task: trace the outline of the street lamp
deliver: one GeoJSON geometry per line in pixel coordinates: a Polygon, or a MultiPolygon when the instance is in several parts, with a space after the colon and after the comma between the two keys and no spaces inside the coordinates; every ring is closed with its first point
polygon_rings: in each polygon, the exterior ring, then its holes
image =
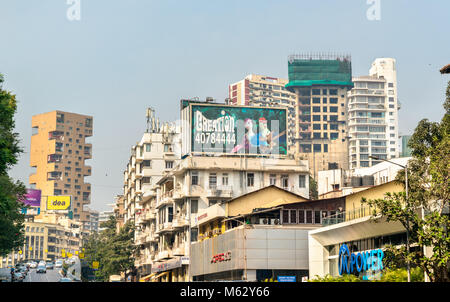
{"type": "MultiPolygon", "coordinates": [[[[401,167],[405,170],[405,181],[406,201],[406,206],[408,209],[409,205],[409,201],[408,196],[409,198],[408,191],[408,169],[407,164],[404,166],[400,164],[384,159],[379,158],[375,156],[369,156],[369,158],[377,160],[380,160],[394,164],[401,167]]],[[[406,225],[407,223],[406,232],[406,245],[408,256],[410,251],[409,240],[409,220],[407,215],[406,218],[406,225]]],[[[410,263],[408,258],[407,261],[407,281],[411,283],[410,263]]]]}

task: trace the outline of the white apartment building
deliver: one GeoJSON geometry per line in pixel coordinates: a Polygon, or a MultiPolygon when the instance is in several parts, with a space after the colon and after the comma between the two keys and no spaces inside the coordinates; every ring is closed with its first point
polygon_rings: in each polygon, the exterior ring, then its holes
{"type": "Polygon", "coordinates": [[[135,219],[136,212],[140,209],[139,202],[143,197],[147,193],[151,190],[152,186],[156,184],[166,171],[170,171],[176,164],[181,155],[180,132],[180,128],[174,124],[165,123],[162,127],[157,125],[149,131],[144,134],[140,142],[139,142],[131,148],[131,155],[124,174],[124,223],[135,219]]]}
{"type": "Polygon", "coordinates": [[[353,77],[354,87],[348,94],[349,101],[348,105],[349,143],[349,154],[350,170],[366,167],[370,167],[379,163],[383,159],[389,159],[399,157],[399,149],[397,145],[398,139],[398,113],[399,105],[397,97],[395,59],[376,59],[370,70],[370,76],[353,77]],[[373,155],[381,160],[371,158],[373,155]]]}
{"type": "Polygon", "coordinates": [[[223,215],[226,201],[271,185],[275,185],[309,199],[309,171],[307,161],[282,158],[274,159],[251,157],[214,157],[194,156],[190,155],[180,161],[178,165],[158,181],[153,191],[148,192],[139,203],[141,207],[137,220],[140,225],[136,234],[137,244],[141,245],[141,257],[138,261],[141,275],[159,280],[190,281],[189,265],[190,243],[198,241],[198,220],[202,219],[209,215],[217,216],[223,215]],[[196,215],[200,212],[205,214],[196,215]]]}
{"type": "Polygon", "coordinates": [[[287,108],[288,116],[288,123],[287,127],[288,131],[288,146],[291,147],[294,143],[291,139],[296,137],[295,132],[295,122],[296,94],[288,91],[284,86],[288,83],[287,79],[278,78],[260,75],[250,74],[240,81],[229,85],[229,97],[231,105],[260,106],[268,107],[273,106],[278,107],[282,106],[287,108]]]}

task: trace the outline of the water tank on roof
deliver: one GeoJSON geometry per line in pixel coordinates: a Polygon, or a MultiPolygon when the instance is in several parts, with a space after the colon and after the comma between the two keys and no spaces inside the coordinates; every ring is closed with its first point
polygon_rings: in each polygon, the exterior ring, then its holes
{"type": "Polygon", "coordinates": [[[362,184],[362,177],[358,176],[353,176],[351,179],[351,186],[354,187],[360,187],[362,184]]]}
{"type": "Polygon", "coordinates": [[[374,176],[372,175],[365,175],[367,176],[363,176],[362,181],[362,185],[365,186],[373,186],[374,184],[374,176]]]}

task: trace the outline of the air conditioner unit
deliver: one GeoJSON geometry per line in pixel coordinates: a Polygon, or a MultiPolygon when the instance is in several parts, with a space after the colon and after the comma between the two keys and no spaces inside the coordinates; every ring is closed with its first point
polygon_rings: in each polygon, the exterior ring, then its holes
{"type": "Polygon", "coordinates": [[[271,219],[271,224],[274,225],[279,225],[280,224],[280,220],[278,219],[271,219]]]}
{"type": "Polygon", "coordinates": [[[259,224],[263,224],[266,225],[270,224],[270,220],[267,218],[260,218],[259,220],[259,224]]]}

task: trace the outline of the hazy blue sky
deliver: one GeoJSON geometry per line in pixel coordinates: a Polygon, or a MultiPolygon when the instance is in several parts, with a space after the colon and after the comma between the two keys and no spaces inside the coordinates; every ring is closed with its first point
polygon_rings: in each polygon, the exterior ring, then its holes
{"type": "MultiPolygon", "coordinates": [[[[70,22],[66,15],[69,6],[66,0],[0,0],[0,71],[5,77],[4,88],[16,93],[19,103],[16,124],[25,152],[29,151],[31,132],[31,117],[36,114],[57,110],[94,115],[94,136],[87,140],[93,144],[93,159],[86,161],[93,169],[92,176],[85,179],[92,184],[92,202],[90,207],[101,211],[111,209],[106,205],[114,201],[114,196],[122,192],[123,172],[130,154],[130,147],[140,139],[145,129],[145,108],[151,106],[155,108],[160,119],[169,121],[179,119],[179,102],[180,98],[212,96],[218,100],[226,99],[229,84],[240,80],[248,74],[253,73],[287,78],[287,58],[289,54],[315,51],[348,53],[352,55],[353,76],[366,75],[373,60],[378,57],[394,57],[397,61],[398,94],[402,105],[399,124],[401,134],[411,133],[422,118],[438,121],[443,115],[442,106],[446,84],[450,77],[440,75],[438,69],[450,62],[450,0],[432,1],[380,0],[380,21],[370,21],[365,14],[370,6],[366,0],[325,1],[203,0],[156,1],[134,0],[113,1],[101,0],[81,0],[81,20],[70,22]]],[[[29,166],[29,154],[25,153],[11,172],[12,176],[28,184],[29,166]]]]}

